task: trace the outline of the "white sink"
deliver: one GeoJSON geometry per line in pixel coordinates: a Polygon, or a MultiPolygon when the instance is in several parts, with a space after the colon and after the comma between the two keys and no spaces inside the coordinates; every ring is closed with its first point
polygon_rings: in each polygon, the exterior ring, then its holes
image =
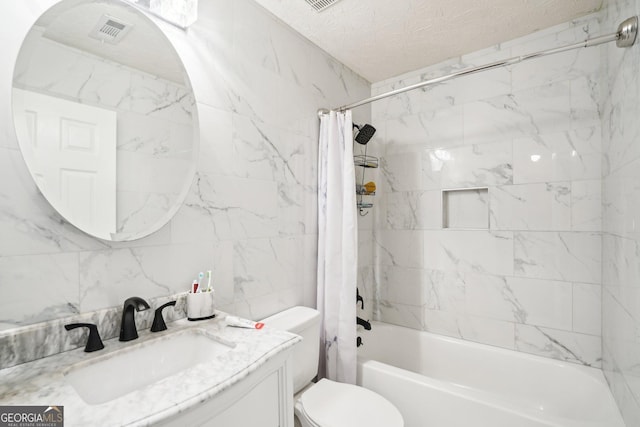
{"type": "Polygon", "coordinates": [[[100,404],[109,401],[178,373],[201,363],[209,362],[214,357],[230,350],[234,347],[215,340],[203,331],[195,330],[186,330],[138,344],[132,343],[129,347],[82,364],[70,368],[65,374],[65,379],[87,404],[100,404]]]}

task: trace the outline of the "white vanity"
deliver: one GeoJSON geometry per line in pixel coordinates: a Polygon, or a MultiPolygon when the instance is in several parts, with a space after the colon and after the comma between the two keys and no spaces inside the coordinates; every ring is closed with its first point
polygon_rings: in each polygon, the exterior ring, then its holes
{"type": "Polygon", "coordinates": [[[105,349],[87,354],[81,348],[5,369],[0,370],[0,405],[64,405],[65,426],[172,426],[293,427],[293,394],[290,364],[290,350],[301,338],[286,332],[267,328],[261,330],[227,327],[222,320],[218,318],[202,322],[177,321],[168,325],[169,330],[158,333],[141,333],[138,340],[123,343],[115,339],[105,341],[105,349]]]}

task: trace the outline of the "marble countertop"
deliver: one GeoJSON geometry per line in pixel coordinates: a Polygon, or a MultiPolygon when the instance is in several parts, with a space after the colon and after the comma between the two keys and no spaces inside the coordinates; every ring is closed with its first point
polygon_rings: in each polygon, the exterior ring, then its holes
{"type": "Polygon", "coordinates": [[[90,425],[113,426],[148,426],[203,402],[235,384],[257,369],[273,356],[297,343],[302,338],[287,332],[266,327],[260,330],[229,327],[222,321],[226,313],[219,312],[217,318],[205,321],[191,322],[184,319],[168,324],[168,330],[157,333],[139,331],[140,336],[136,341],[122,342],[115,339],[104,341],[105,349],[87,354],[81,348],[5,369],[0,370],[0,405],[64,405],[65,427],[90,425]],[[72,366],[90,363],[94,359],[107,357],[120,350],[156,339],[171,339],[171,333],[191,329],[201,329],[221,342],[234,344],[232,349],[169,377],[105,403],[94,405],[86,403],[65,379],[64,374],[72,366]]]}

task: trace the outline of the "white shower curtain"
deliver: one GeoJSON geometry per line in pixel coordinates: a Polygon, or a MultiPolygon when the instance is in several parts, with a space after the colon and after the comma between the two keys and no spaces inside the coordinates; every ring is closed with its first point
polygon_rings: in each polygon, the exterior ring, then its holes
{"type": "Polygon", "coordinates": [[[318,219],[319,223],[317,295],[317,305],[322,317],[319,376],[341,382],[355,384],[356,376],[356,308],[357,252],[357,220],[353,155],[353,140],[351,111],[341,112],[332,111],[321,116],[319,151],[318,219]]]}

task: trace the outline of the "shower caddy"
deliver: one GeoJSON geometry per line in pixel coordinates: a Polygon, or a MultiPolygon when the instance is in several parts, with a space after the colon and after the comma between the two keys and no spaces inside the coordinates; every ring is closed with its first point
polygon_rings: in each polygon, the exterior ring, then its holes
{"type": "Polygon", "coordinates": [[[354,165],[362,168],[362,179],[360,184],[356,183],[357,206],[359,210],[359,213],[362,217],[368,213],[363,213],[363,209],[369,209],[373,207],[373,202],[366,202],[363,196],[375,196],[375,185],[373,186],[373,190],[365,184],[365,171],[369,168],[379,168],[379,160],[377,157],[364,154],[362,155],[354,155],[354,165]]]}

